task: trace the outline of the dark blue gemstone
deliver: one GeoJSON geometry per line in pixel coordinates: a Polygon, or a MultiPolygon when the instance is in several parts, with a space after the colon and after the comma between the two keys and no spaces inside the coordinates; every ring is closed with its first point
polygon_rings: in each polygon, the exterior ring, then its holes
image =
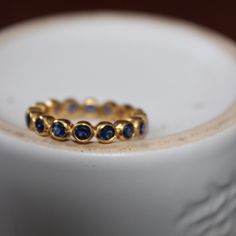
{"type": "Polygon", "coordinates": [[[92,134],[92,132],[90,128],[88,126],[84,125],[79,125],[75,128],[75,132],[74,133],[77,138],[81,140],[85,140],[89,138],[92,134]]]}
{"type": "Polygon", "coordinates": [[[90,113],[92,113],[96,112],[97,108],[96,110],[96,106],[92,105],[86,105],[85,108],[86,111],[90,113]]]}
{"type": "Polygon", "coordinates": [[[103,111],[105,112],[103,113],[110,115],[108,114],[112,114],[112,109],[109,107],[104,107],[103,111]]]}
{"type": "Polygon", "coordinates": [[[139,131],[140,135],[143,135],[145,132],[145,123],[143,122],[141,122],[139,127],[139,131]]]}
{"type": "Polygon", "coordinates": [[[55,136],[60,137],[66,137],[67,133],[65,126],[61,123],[59,122],[57,122],[53,124],[52,127],[52,131],[55,136]]]}
{"type": "Polygon", "coordinates": [[[77,111],[77,105],[72,103],[72,105],[71,103],[68,107],[68,111],[71,113],[73,113],[77,111]]]}
{"type": "Polygon", "coordinates": [[[30,128],[31,122],[31,118],[29,113],[26,113],[25,118],[26,124],[28,128],[30,128]]]}
{"type": "Polygon", "coordinates": [[[38,132],[41,133],[43,132],[45,128],[44,121],[42,120],[43,119],[37,118],[35,122],[35,127],[38,132]]]}
{"type": "Polygon", "coordinates": [[[115,130],[112,126],[108,125],[107,125],[103,127],[100,131],[99,137],[104,140],[109,140],[115,136],[115,130]]]}
{"type": "Polygon", "coordinates": [[[126,139],[130,139],[133,135],[134,131],[134,127],[133,124],[127,124],[126,126],[125,124],[123,131],[123,135],[126,139]]]}

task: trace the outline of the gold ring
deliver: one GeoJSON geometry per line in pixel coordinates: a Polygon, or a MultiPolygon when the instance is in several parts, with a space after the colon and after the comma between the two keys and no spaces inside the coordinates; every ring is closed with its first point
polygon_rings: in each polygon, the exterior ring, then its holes
{"type": "Polygon", "coordinates": [[[101,143],[111,143],[115,140],[127,141],[133,138],[142,138],[147,134],[148,121],[146,113],[141,109],[135,108],[129,105],[118,105],[111,101],[100,104],[93,98],[85,99],[85,102],[80,104],[75,99],[68,99],[62,102],[53,99],[46,102],[38,102],[27,110],[26,115],[26,123],[28,128],[41,136],[49,136],[56,140],[63,141],[70,140],[72,136],[74,141],[81,144],[85,144],[91,142],[94,137],[101,143]],[[99,119],[103,120],[94,126],[88,120],[81,120],[74,124],[70,120],[63,118],[58,118],[62,116],[73,119],[80,117],[91,119],[99,119]]]}

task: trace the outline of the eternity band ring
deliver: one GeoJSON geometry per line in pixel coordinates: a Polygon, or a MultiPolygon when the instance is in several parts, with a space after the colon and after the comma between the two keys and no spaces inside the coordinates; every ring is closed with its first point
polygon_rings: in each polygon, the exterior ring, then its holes
{"type": "Polygon", "coordinates": [[[26,126],[37,134],[44,137],[49,136],[56,140],[61,141],[73,140],[80,144],[85,144],[89,143],[96,138],[98,142],[106,144],[114,142],[116,140],[126,141],[135,138],[142,138],[147,134],[148,121],[146,113],[141,109],[132,107],[131,105],[118,105],[114,102],[110,101],[100,104],[94,98],[88,98],[83,103],[79,103],[74,99],[67,99],[62,102],[52,99],[45,102],[38,102],[27,110],[26,115],[26,126]],[[77,119],[79,117],[84,118],[76,123],[74,123],[68,119],[77,119]],[[90,120],[92,119],[96,120],[99,119],[100,121],[97,125],[93,125],[90,120]]]}

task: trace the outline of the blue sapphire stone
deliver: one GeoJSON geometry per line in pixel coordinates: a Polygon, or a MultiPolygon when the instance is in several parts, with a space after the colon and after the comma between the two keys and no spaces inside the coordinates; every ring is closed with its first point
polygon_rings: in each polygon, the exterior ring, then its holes
{"type": "Polygon", "coordinates": [[[29,113],[26,113],[25,118],[26,124],[28,128],[30,128],[31,122],[31,118],[29,113]]]}
{"type": "Polygon", "coordinates": [[[73,103],[68,106],[68,111],[71,113],[75,113],[77,110],[77,105],[73,103]]]}
{"type": "Polygon", "coordinates": [[[139,131],[140,135],[144,135],[145,131],[145,123],[143,122],[141,122],[139,127],[139,131]]]}
{"type": "Polygon", "coordinates": [[[53,124],[52,127],[52,131],[55,136],[63,138],[66,137],[67,133],[65,126],[61,123],[59,122],[57,122],[53,124]]]}
{"type": "Polygon", "coordinates": [[[126,139],[130,139],[133,135],[134,131],[134,127],[133,124],[127,124],[126,126],[125,124],[123,131],[123,135],[126,139]]]}
{"type": "Polygon", "coordinates": [[[35,122],[35,127],[37,131],[37,132],[42,133],[43,132],[45,128],[44,121],[42,119],[38,118],[37,118],[35,122]]]}
{"type": "Polygon", "coordinates": [[[85,108],[86,111],[90,113],[92,113],[96,112],[97,108],[96,110],[96,106],[92,105],[86,105],[85,108]]]}
{"type": "Polygon", "coordinates": [[[90,128],[88,126],[84,125],[79,125],[75,128],[75,132],[74,133],[77,138],[81,140],[85,140],[89,138],[92,134],[92,132],[90,128]]]}
{"type": "Polygon", "coordinates": [[[104,107],[104,110],[103,108],[104,113],[109,115],[112,114],[112,109],[109,107],[104,107]]]}
{"type": "Polygon", "coordinates": [[[115,130],[112,126],[108,125],[107,125],[103,127],[100,131],[99,137],[104,140],[109,140],[115,136],[115,130]]]}

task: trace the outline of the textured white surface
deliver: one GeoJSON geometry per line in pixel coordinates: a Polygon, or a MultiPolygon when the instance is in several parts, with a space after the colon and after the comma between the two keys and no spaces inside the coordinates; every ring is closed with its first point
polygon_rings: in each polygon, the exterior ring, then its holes
{"type": "MultiPolygon", "coordinates": [[[[235,234],[236,216],[235,208],[236,154],[236,128],[232,118],[231,127],[211,137],[179,147],[161,150],[144,150],[140,152],[86,152],[87,149],[69,150],[69,145],[62,149],[53,148],[32,142],[27,142],[20,128],[12,137],[0,131],[0,235],[7,236],[137,236],[231,236],[235,234]]],[[[151,131],[146,144],[153,138],[175,133],[197,126],[214,118],[225,111],[236,99],[236,49],[225,39],[185,23],[161,18],[151,18],[142,16],[103,14],[92,14],[79,16],[57,17],[14,27],[0,34],[0,119],[9,121],[11,129],[24,127],[24,113],[27,106],[38,100],[44,100],[50,97],[62,98],[72,96],[80,99],[92,95],[102,100],[113,98],[119,102],[126,102],[143,107],[150,117],[151,131]]],[[[224,119],[228,120],[235,114],[232,109],[224,119]]],[[[28,138],[36,139],[32,133],[28,138]]],[[[103,145],[95,147],[103,149],[103,145]]]]}

